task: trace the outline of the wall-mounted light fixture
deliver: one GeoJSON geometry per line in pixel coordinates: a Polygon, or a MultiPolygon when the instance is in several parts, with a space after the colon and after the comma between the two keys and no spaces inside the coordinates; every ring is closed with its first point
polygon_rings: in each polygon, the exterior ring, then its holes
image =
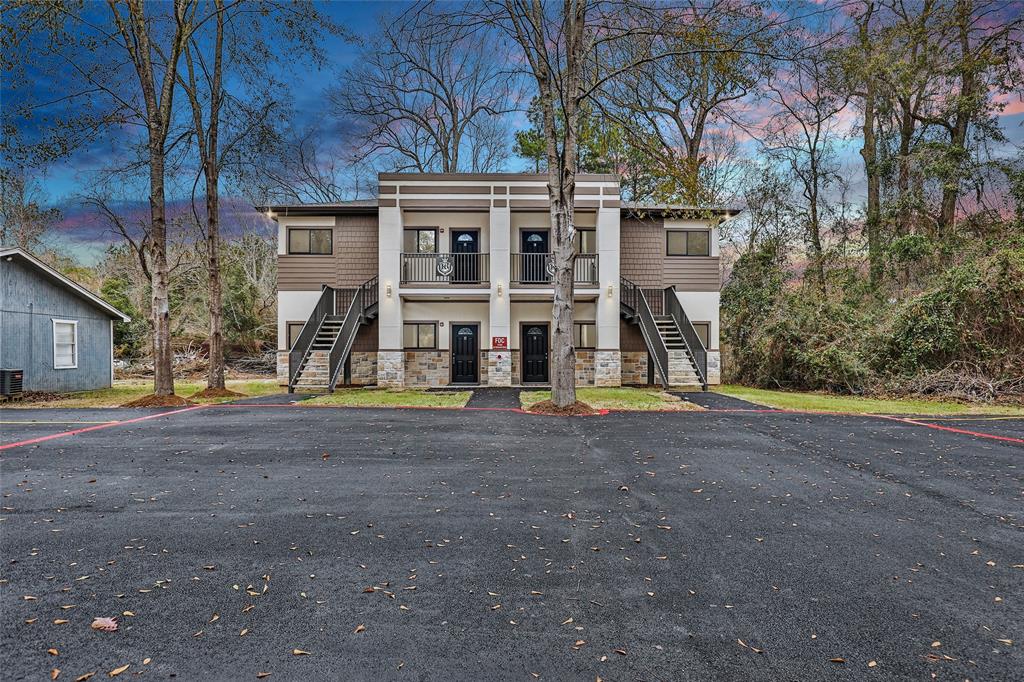
{"type": "Polygon", "coordinates": [[[607,297],[612,299],[613,295],[613,283],[609,282],[607,285],[607,297]]]}
{"type": "Polygon", "coordinates": [[[501,297],[503,294],[503,282],[499,279],[496,284],[496,292],[498,297],[501,297]]]}
{"type": "Polygon", "coordinates": [[[385,283],[385,287],[386,297],[391,298],[392,296],[392,284],[389,280],[385,283]]]}

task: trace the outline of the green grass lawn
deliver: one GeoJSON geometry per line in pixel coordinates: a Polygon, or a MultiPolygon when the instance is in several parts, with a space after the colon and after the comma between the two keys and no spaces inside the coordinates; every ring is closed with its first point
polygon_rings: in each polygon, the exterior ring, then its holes
{"type": "MultiPolygon", "coordinates": [[[[654,410],[701,410],[699,407],[656,389],[617,387],[577,388],[577,399],[597,409],[649,411],[654,410]]],[[[550,391],[524,391],[520,393],[520,402],[523,407],[527,408],[538,402],[550,399],[550,391]]]]}
{"type": "MultiPolygon", "coordinates": [[[[13,402],[10,407],[38,408],[42,407],[69,408],[117,407],[153,392],[153,380],[133,379],[115,381],[113,387],[91,391],[64,394],[54,400],[42,402],[13,402]]],[[[276,379],[247,379],[245,380],[226,380],[226,387],[230,390],[252,397],[282,392],[287,390],[279,386],[276,379]]],[[[206,388],[206,381],[193,381],[175,380],[175,394],[188,399],[193,394],[206,388]]],[[[207,404],[226,402],[233,398],[217,398],[213,399],[197,399],[192,402],[207,404]]]]}
{"type": "Polygon", "coordinates": [[[398,407],[432,407],[459,408],[465,406],[471,395],[471,391],[460,391],[428,392],[424,390],[401,389],[348,388],[336,390],[333,394],[324,395],[300,402],[300,406],[398,407]]]}
{"type": "Polygon", "coordinates": [[[966,404],[918,399],[882,399],[835,395],[807,392],[795,392],[759,389],[735,385],[723,385],[713,389],[717,392],[769,407],[783,409],[856,413],[942,415],[963,414],[1024,416],[1024,408],[1009,406],[966,404]]]}

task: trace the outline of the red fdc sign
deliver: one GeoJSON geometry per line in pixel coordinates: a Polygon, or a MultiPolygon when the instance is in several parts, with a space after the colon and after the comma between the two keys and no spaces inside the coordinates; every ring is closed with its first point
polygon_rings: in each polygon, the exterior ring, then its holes
{"type": "Polygon", "coordinates": [[[493,336],[492,339],[492,343],[491,345],[492,349],[508,349],[508,344],[507,337],[503,336],[493,336]]]}

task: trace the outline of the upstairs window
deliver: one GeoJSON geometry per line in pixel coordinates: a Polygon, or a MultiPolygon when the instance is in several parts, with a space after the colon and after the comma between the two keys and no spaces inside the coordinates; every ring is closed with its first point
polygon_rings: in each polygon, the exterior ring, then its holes
{"type": "Polygon", "coordinates": [[[576,252],[579,254],[596,254],[596,230],[577,229],[575,240],[576,252]]]}
{"type": "Polygon", "coordinates": [[[674,230],[667,232],[667,246],[666,255],[671,256],[710,256],[710,232],[706,230],[674,230]]]}
{"type": "Polygon", "coordinates": [[[332,234],[333,230],[329,228],[288,228],[288,253],[299,255],[329,255],[333,254],[332,234]]]}
{"type": "Polygon", "coordinates": [[[77,322],[73,321],[52,319],[53,329],[53,364],[55,369],[66,369],[77,368],[77,322]]]}
{"type": "Polygon", "coordinates": [[[415,228],[404,230],[404,238],[403,251],[406,253],[437,253],[437,237],[438,233],[436,228],[415,228]]]}

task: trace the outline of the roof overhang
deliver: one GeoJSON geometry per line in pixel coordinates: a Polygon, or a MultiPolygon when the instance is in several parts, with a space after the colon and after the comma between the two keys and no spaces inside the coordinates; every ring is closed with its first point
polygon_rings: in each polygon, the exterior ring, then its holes
{"type": "Polygon", "coordinates": [[[256,210],[275,220],[282,216],[314,216],[337,215],[377,215],[378,207],[375,202],[371,205],[321,204],[287,204],[256,206],[256,210]]]}
{"type": "Polygon", "coordinates": [[[744,209],[737,207],[719,207],[709,206],[705,207],[681,205],[651,205],[624,203],[621,208],[621,213],[639,217],[654,216],[665,218],[700,219],[706,220],[717,218],[720,223],[737,217],[744,209]]]}
{"type": "Polygon", "coordinates": [[[132,319],[127,315],[87,289],[41,261],[23,249],[15,247],[0,249],[0,259],[9,261],[18,258],[39,270],[50,279],[59,283],[69,288],[82,298],[108,313],[113,317],[119,318],[124,322],[128,322],[132,319]]]}

